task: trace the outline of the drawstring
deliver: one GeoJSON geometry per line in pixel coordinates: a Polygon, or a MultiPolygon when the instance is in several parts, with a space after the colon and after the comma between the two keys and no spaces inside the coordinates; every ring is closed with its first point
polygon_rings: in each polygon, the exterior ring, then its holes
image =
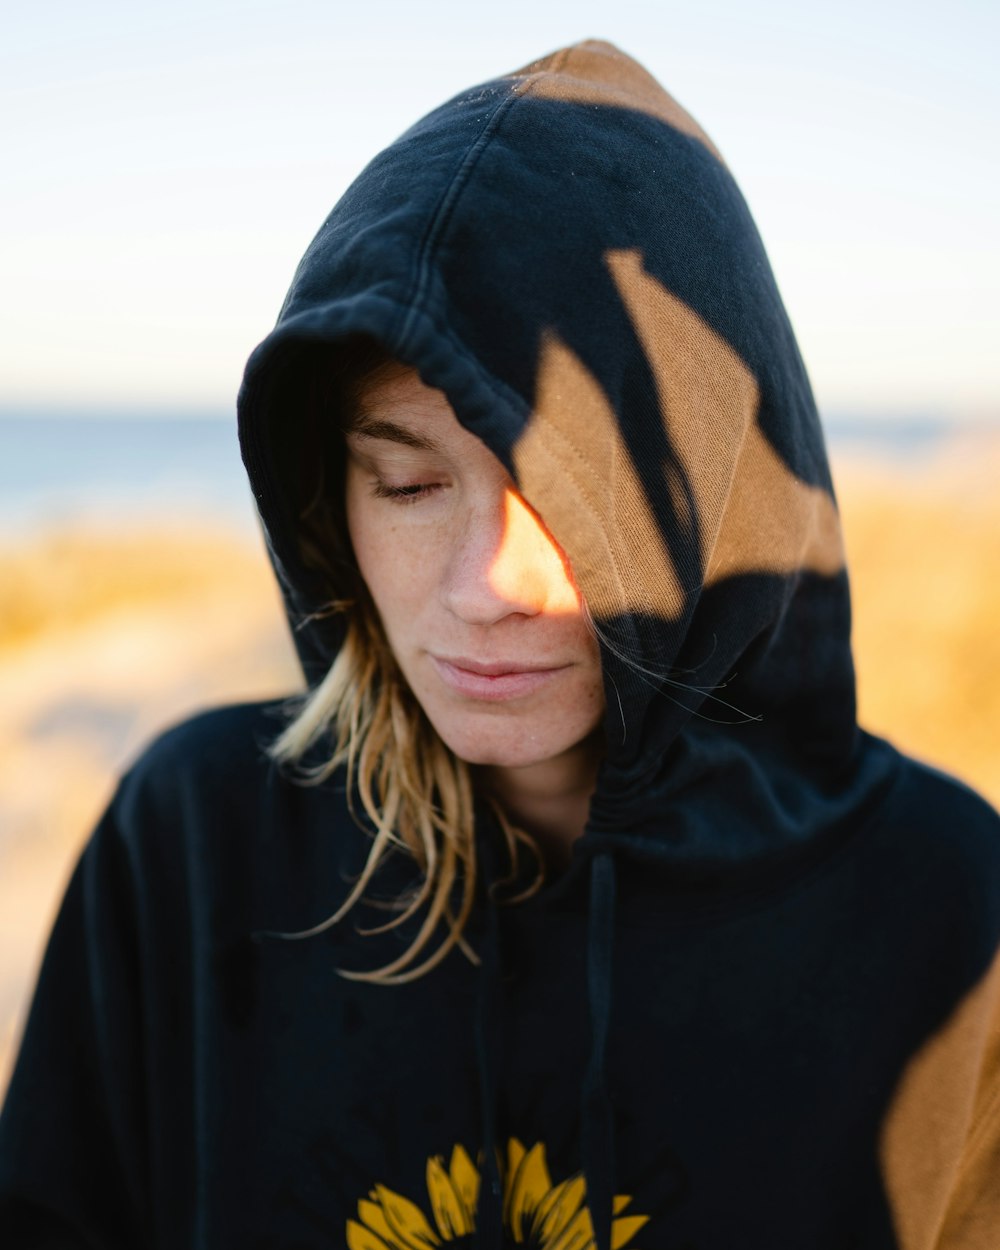
{"type": "MultiPolygon", "coordinates": [[[[615,1170],[615,1149],[612,1107],[604,1076],[612,997],[612,969],[616,876],[613,854],[603,850],[591,860],[587,950],[587,990],[591,1032],[591,1053],[580,1102],[583,1172],[596,1250],[611,1250],[615,1170]]],[[[477,1005],[476,1038],[484,1154],[477,1211],[475,1244],[478,1250],[501,1250],[503,1243],[503,1193],[497,1150],[498,1073],[500,1064],[499,1007],[500,966],[498,908],[489,890],[493,872],[485,872],[487,925],[482,953],[477,1005]]],[[[492,853],[484,851],[484,865],[492,866],[492,853]]]]}
{"type": "Polygon", "coordinates": [[[479,1197],[477,1207],[475,1244],[481,1250],[501,1250],[503,1242],[503,1198],[497,1147],[497,1116],[499,1052],[499,926],[496,903],[490,890],[493,879],[493,853],[487,838],[484,848],[484,875],[487,918],[487,929],[481,959],[476,1022],[476,1047],[479,1078],[484,1157],[481,1172],[479,1197]]]}
{"type": "Polygon", "coordinates": [[[587,961],[587,981],[591,1031],[591,1054],[581,1101],[582,1151],[584,1176],[596,1250],[610,1250],[615,1182],[615,1152],[613,1114],[605,1079],[605,1064],[611,1006],[616,875],[613,854],[604,850],[591,860],[587,961]]]}

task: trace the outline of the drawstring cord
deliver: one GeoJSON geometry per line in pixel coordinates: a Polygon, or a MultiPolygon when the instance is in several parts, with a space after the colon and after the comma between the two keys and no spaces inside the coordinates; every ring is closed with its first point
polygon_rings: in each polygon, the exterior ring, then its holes
{"type": "Polygon", "coordinates": [[[587,1199],[593,1227],[596,1250],[610,1250],[615,1182],[615,1151],[613,1113],[606,1082],[606,1056],[611,1007],[616,874],[613,854],[604,850],[591,860],[587,961],[587,979],[591,1034],[590,1060],[581,1099],[582,1153],[587,1199]]]}
{"type": "Polygon", "coordinates": [[[484,866],[488,865],[489,871],[484,873],[487,925],[479,978],[476,1029],[476,1046],[480,1091],[481,1119],[483,1134],[483,1160],[476,1220],[476,1246],[481,1250],[501,1250],[503,1242],[503,1193],[498,1161],[497,1130],[498,1071],[500,1063],[499,960],[499,925],[496,902],[490,890],[493,879],[493,854],[488,840],[485,841],[484,866]]]}
{"type": "MultiPolygon", "coordinates": [[[[615,1144],[612,1106],[606,1083],[606,1058],[612,998],[612,965],[616,887],[615,863],[612,852],[602,851],[591,860],[590,872],[587,953],[587,989],[591,1034],[591,1051],[580,1103],[583,1172],[596,1250],[611,1250],[615,1172],[615,1144]]],[[[476,1047],[480,1094],[483,1152],[475,1240],[476,1250],[500,1250],[503,1245],[503,1193],[497,1150],[498,1071],[500,1066],[499,955],[499,922],[497,905],[489,891],[492,872],[485,873],[487,928],[482,952],[477,1004],[476,1047]]],[[[487,851],[484,857],[492,869],[492,854],[487,851]]]]}

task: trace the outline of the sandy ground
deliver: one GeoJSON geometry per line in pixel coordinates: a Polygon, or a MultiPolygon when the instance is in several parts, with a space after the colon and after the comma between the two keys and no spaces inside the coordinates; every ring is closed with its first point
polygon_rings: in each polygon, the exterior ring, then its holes
{"type": "MultiPolygon", "coordinates": [[[[13,550],[0,550],[0,1094],[4,1088],[47,932],[71,868],[121,769],[154,733],[190,712],[214,703],[288,693],[299,679],[275,586],[260,543],[226,531],[162,526],[133,533],[95,529],[56,532],[13,550]]],[[[958,774],[1000,804],[1000,511],[994,485],[1000,478],[1000,434],[957,441],[933,462],[902,468],[842,457],[835,465],[853,582],[861,722],[912,753],[958,774]]]]}

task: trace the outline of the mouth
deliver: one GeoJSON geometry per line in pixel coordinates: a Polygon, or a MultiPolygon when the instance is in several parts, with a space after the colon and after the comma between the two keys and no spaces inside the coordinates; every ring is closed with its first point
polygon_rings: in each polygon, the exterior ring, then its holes
{"type": "Polygon", "coordinates": [[[498,701],[526,696],[540,690],[569,666],[564,664],[534,664],[512,661],[502,661],[486,663],[463,657],[446,658],[431,654],[430,658],[444,683],[458,694],[485,701],[498,701]]]}

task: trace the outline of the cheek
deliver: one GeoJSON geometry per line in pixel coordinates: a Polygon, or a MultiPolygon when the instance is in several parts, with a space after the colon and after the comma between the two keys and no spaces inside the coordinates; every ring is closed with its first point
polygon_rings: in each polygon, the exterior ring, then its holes
{"type": "Polygon", "coordinates": [[[577,703],[581,717],[591,719],[590,729],[594,728],[602,720],[606,704],[602,667],[599,646],[588,629],[580,645],[580,653],[587,658],[581,660],[580,669],[581,673],[577,703]]]}
{"type": "Polygon", "coordinates": [[[407,622],[414,619],[419,607],[427,602],[432,588],[433,576],[423,543],[415,542],[411,528],[394,520],[383,503],[367,497],[367,487],[356,482],[352,485],[349,474],[346,497],[346,509],[348,529],[357,566],[378,612],[390,641],[404,631],[407,622]]]}

